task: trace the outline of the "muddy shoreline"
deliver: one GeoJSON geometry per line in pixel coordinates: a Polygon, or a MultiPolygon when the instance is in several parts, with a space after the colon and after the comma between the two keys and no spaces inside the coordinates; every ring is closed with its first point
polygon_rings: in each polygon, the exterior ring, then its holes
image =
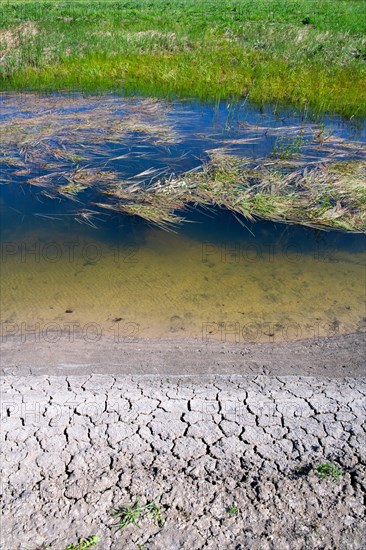
{"type": "Polygon", "coordinates": [[[349,335],[309,339],[289,342],[252,344],[234,343],[188,339],[143,339],[127,342],[115,342],[113,338],[104,338],[96,343],[87,342],[81,337],[75,337],[72,341],[36,342],[30,335],[24,343],[18,338],[7,338],[2,344],[1,374],[59,375],[111,374],[124,375],[147,375],[172,376],[217,374],[255,376],[260,374],[276,376],[291,375],[299,376],[356,377],[365,375],[366,333],[358,332],[349,335]]]}

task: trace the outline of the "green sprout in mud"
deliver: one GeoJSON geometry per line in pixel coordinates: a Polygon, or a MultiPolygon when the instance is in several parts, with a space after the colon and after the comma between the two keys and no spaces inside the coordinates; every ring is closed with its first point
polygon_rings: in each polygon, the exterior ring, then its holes
{"type": "Polygon", "coordinates": [[[155,503],[159,498],[159,496],[144,505],[140,504],[138,497],[131,506],[123,506],[112,511],[112,516],[119,519],[118,528],[123,529],[129,525],[134,525],[139,527],[139,521],[146,518],[153,518],[154,524],[163,527],[165,520],[162,515],[160,507],[155,503]]]}
{"type": "Polygon", "coordinates": [[[339,480],[343,474],[342,470],[336,466],[330,463],[323,463],[316,467],[315,470],[316,475],[321,479],[323,479],[330,478],[336,481],[340,481],[339,480]]]}
{"type": "Polygon", "coordinates": [[[227,513],[228,511],[229,516],[233,517],[238,515],[239,511],[238,507],[236,505],[232,505],[227,508],[227,513]]]}
{"type": "Polygon", "coordinates": [[[92,536],[88,538],[81,538],[77,544],[70,544],[64,549],[67,550],[86,550],[93,547],[97,546],[101,539],[97,536],[92,536]]]}

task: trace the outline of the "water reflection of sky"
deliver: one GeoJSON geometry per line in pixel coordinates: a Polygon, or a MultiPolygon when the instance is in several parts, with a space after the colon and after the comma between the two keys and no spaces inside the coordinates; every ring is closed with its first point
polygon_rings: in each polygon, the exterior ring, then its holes
{"type": "MultiPolygon", "coordinates": [[[[177,133],[179,139],[170,143],[158,142],[142,132],[129,132],[116,142],[101,141],[92,159],[80,164],[105,170],[118,171],[123,179],[132,178],[149,169],[157,170],[150,176],[142,177],[147,184],[162,175],[178,174],[198,166],[208,158],[207,150],[228,146],[230,151],[247,157],[262,158],[271,154],[280,136],[285,147],[288,140],[304,131],[304,139],[301,146],[301,152],[310,161],[318,159],[324,155],[324,151],[317,150],[316,144],[310,142],[309,137],[317,128],[334,138],[366,143],[366,122],[361,120],[345,120],[338,116],[325,115],[320,119],[291,110],[277,110],[269,106],[260,110],[247,102],[208,104],[181,102],[168,103],[165,117],[168,123],[177,133]]],[[[6,163],[0,164],[2,181],[8,183],[0,186],[1,199],[2,229],[6,234],[19,230],[20,224],[26,231],[39,224],[46,227],[74,224],[73,213],[97,197],[93,189],[78,194],[74,201],[65,198],[51,199],[44,196],[41,188],[24,184],[29,177],[49,173],[42,166],[32,167],[35,173],[17,175],[18,170],[6,163]]],[[[76,100],[62,107],[57,105],[57,96],[53,96],[53,103],[45,105],[44,111],[38,111],[38,115],[59,114],[62,120],[62,115],[84,112],[93,117],[94,108],[102,102],[112,106],[116,117],[128,116],[129,109],[139,107],[140,98],[124,98],[111,95],[86,98],[75,93],[71,96],[76,100]],[[78,97],[84,99],[78,106],[78,97]]],[[[1,94],[0,99],[0,115],[3,121],[18,117],[34,116],[28,95],[1,94]]],[[[108,227],[113,227],[113,233],[119,225],[126,226],[126,217],[112,215],[99,211],[95,222],[101,231],[108,233],[108,227]]],[[[71,170],[75,167],[70,161],[58,160],[60,170],[71,170]]],[[[237,229],[241,226],[229,215],[225,223],[225,229],[232,222],[237,229]]],[[[247,234],[259,232],[246,222],[246,227],[251,227],[247,234]]],[[[200,225],[210,220],[200,214],[200,225]]],[[[55,169],[55,185],[61,181],[55,169]]],[[[355,151],[348,151],[349,158],[355,155],[355,151]]],[[[327,156],[334,154],[331,145],[327,156]]],[[[364,150],[356,154],[358,159],[364,150]]],[[[355,237],[349,236],[349,243],[355,237]]],[[[93,128],[93,133],[101,130],[93,128]]],[[[304,236],[307,230],[302,229],[304,236]]]]}

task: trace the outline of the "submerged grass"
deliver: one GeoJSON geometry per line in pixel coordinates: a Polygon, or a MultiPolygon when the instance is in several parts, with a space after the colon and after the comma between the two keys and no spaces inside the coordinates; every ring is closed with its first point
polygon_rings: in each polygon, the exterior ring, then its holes
{"type": "Polygon", "coordinates": [[[350,231],[366,232],[366,206],[365,202],[366,180],[366,161],[346,161],[319,163],[310,168],[282,160],[264,161],[253,163],[253,159],[245,159],[223,154],[217,151],[202,170],[185,178],[184,183],[196,195],[195,200],[200,203],[224,206],[250,219],[259,218],[325,228],[335,228],[350,231]]]}
{"type": "MultiPolygon", "coordinates": [[[[246,125],[239,138],[227,139],[227,146],[205,151],[208,159],[191,170],[177,175],[167,167],[145,169],[132,177],[124,175],[134,152],[128,146],[131,134],[141,136],[145,149],[137,152],[138,160],[148,161],[151,147],[167,148],[181,141],[182,137],[171,114],[179,114],[169,102],[150,99],[124,100],[107,97],[101,102],[94,98],[74,97],[42,97],[32,94],[24,94],[21,99],[10,95],[4,103],[4,118],[1,138],[3,174],[0,182],[11,184],[16,176],[22,178],[19,183],[40,188],[39,193],[51,198],[64,197],[77,203],[76,220],[93,226],[96,212],[87,205],[141,217],[153,224],[169,229],[185,219],[181,213],[190,205],[225,207],[249,219],[259,218],[348,231],[365,232],[366,212],[366,166],[364,145],[326,134],[323,128],[316,124],[276,127],[246,125]],[[271,157],[261,160],[244,157],[239,145],[262,139],[263,134],[276,140],[271,157]],[[103,146],[106,142],[123,148],[123,154],[110,158],[103,146]],[[114,162],[123,159],[122,170],[114,162]]],[[[209,139],[215,145],[215,137],[209,139]]]]}
{"type": "Polygon", "coordinates": [[[281,160],[253,162],[253,159],[239,158],[217,150],[212,155],[210,160],[199,169],[192,170],[175,178],[160,180],[146,188],[143,183],[135,184],[120,182],[101,191],[108,196],[109,201],[95,203],[98,207],[135,215],[161,227],[169,228],[185,219],[175,212],[182,211],[190,205],[213,206],[224,207],[250,220],[263,219],[287,223],[294,223],[322,229],[336,229],[345,231],[366,233],[366,161],[331,161],[326,164],[320,163],[309,168],[281,160]]]}
{"type": "Polygon", "coordinates": [[[195,96],[203,99],[247,96],[254,102],[289,102],[299,105],[309,105],[318,111],[333,111],[349,116],[366,114],[366,12],[363,1],[327,0],[289,0],[285,1],[247,0],[209,0],[198,2],[194,0],[145,0],[117,2],[110,0],[70,0],[66,2],[9,0],[3,4],[0,16],[0,85],[3,90],[78,88],[84,90],[118,90],[131,94],[137,91],[151,95],[195,96]]]}

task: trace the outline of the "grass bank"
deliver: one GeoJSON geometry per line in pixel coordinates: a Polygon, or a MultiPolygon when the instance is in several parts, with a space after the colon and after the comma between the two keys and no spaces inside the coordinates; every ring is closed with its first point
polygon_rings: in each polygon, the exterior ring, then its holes
{"type": "Polygon", "coordinates": [[[215,99],[227,97],[248,97],[256,103],[266,102],[291,103],[302,107],[307,105],[320,112],[336,112],[347,116],[366,115],[366,3],[362,0],[321,0],[316,3],[310,0],[269,1],[259,0],[223,0],[205,1],[187,0],[85,1],[11,0],[3,3],[0,18],[0,86],[3,90],[80,88],[85,91],[108,90],[164,96],[173,95],[215,99]]]}

